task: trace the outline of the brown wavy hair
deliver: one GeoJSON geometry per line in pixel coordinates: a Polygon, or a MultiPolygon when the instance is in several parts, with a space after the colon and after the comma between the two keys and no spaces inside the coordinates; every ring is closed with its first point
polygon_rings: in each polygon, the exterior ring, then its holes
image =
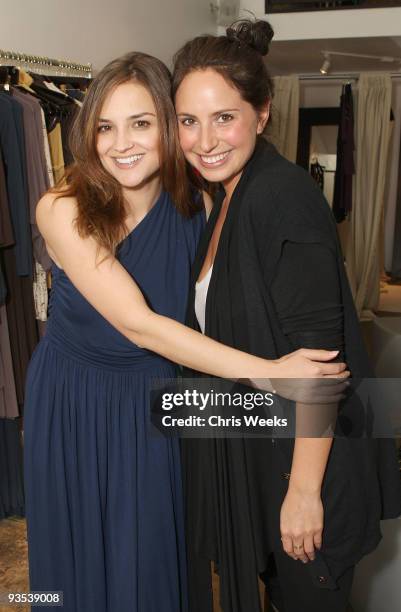
{"type": "Polygon", "coordinates": [[[152,97],[156,108],[160,137],[160,175],[163,188],[169,193],[178,211],[188,217],[196,211],[187,175],[185,159],[179,144],[176,117],[171,95],[171,76],[169,70],[159,59],[143,53],[133,52],[116,59],[105,66],[92,82],[70,133],[70,148],[75,162],[67,169],[63,185],[58,185],[53,191],[57,193],[57,197],[71,196],[76,199],[78,212],[75,226],[82,237],[93,236],[99,245],[114,254],[118,244],[127,233],[125,203],[122,188],[118,181],[108,173],[99,159],[96,148],[98,121],[102,107],[106,98],[114,88],[121,84],[132,81],[145,87],[152,97]]]}

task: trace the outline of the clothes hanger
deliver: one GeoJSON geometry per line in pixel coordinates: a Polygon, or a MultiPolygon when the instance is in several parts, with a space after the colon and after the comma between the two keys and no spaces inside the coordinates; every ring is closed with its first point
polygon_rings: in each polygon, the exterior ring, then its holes
{"type": "Polygon", "coordinates": [[[0,66],[0,85],[2,88],[2,90],[11,94],[11,86],[18,84],[18,69],[14,66],[0,66]]]}

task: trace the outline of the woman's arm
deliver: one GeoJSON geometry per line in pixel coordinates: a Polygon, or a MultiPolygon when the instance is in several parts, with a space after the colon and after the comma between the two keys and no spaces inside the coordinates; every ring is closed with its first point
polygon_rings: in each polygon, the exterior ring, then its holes
{"type": "Polygon", "coordinates": [[[148,307],[140,290],[130,275],[116,259],[98,247],[94,239],[81,237],[75,227],[76,208],[75,199],[63,197],[58,199],[52,194],[46,194],[37,205],[37,223],[53,259],[65,272],[77,289],[99,313],[103,316],[119,331],[135,344],[157,353],[175,362],[196,370],[225,378],[260,378],[269,379],[294,375],[298,377],[318,377],[324,375],[336,375],[344,370],[344,364],[318,363],[317,360],[328,361],[335,356],[331,353],[324,351],[309,352],[297,351],[292,358],[282,362],[264,360],[225,346],[173,320],[155,313],[148,307]]]}
{"type": "MultiPolygon", "coordinates": [[[[342,352],[344,347],[343,328],[343,313],[336,258],[330,248],[318,243],[306,243],[285,242],[275,277],[270,287],[283,330],[295,348],[300,345],[312,347],[319,345],[329,349],[336,348],[342,352]]],[[[297,432],[288,491],[281,510],[281,530],[284,550],[292,557],[304,561],[314,558],[314,550],[321,547],[324,511],[321,500],[321,488],[333,440],[327,432],[333,430],[337,412],[337,405],[328,403],[318,407],[297,403],[297,432]]]]}

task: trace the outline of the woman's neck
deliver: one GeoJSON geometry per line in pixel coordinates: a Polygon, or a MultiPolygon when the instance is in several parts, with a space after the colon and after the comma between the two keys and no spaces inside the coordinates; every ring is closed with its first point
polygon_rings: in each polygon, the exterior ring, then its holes
{"type": "Polygon", "coordinates": [[[162,190],[162,186],[159,174],[138,188],[123,188],[123,192],[126,204],[127,221],[131,221],[128,224],[133,226],[139,223],[153,207],[159,197],[162,190]]]}

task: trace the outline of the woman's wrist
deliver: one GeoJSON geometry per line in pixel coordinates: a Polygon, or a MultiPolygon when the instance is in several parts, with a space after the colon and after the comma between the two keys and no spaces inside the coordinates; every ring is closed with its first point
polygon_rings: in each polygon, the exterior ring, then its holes
{"type": "Polygon", "coordinates": [[[296,476],[291,474],[289,482],[288,492],[300,495],[321,496],[321,488],[322,482],[319,480],[314,481],[308,478],[308,479],[296,476]]]}

